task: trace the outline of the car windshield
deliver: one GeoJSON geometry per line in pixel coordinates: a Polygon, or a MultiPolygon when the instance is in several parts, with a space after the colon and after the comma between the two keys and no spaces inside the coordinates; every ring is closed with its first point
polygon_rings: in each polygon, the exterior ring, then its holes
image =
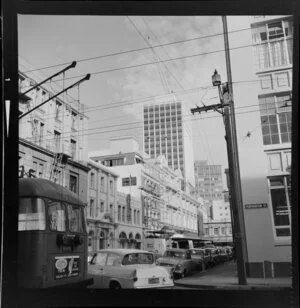
{"type": "Polygon", "coordinates": [[[122,261],[122,265],[126,265],[141,264],[153,264],[154,261],[153,256],[152,254],[148,253],[133,253],[125,255],[122,261]]]}
{"type": "Polygon", "coordinates": [[[167,251],[164,253],[164,257],[176,258],[185,259],[186,259],[186,254],[185,252],[175,251],[167,251]]]}

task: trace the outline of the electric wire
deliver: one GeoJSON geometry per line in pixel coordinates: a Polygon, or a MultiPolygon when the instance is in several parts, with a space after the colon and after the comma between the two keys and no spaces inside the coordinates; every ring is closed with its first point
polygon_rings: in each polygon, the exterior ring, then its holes
{"type": "MultiPolygon", "coordinates": [[[[151,47],[146,47],[117,52],[98,56],[80,59],[76,60],[77,63],[88,61],[105,58],[124,54],[141,51],[150,49],[151,48],[156,48],[164,46],[168,46],[176,44],[184,43],[202,39],[210,38],[218,36],[222,36],[224,33],[223,31],[222,33],[218,33],[199,37],[176,41],[157,45],[155,45],[151,47]]],[[[61,66],[70,64],[72,62],[66,62],[58,64],[52,65],[51,65],[40,68],[35,69],[26,71],[23,73],[28,73],[36,71],[48,69],[61,66]]],[[[238,29],[236,30],[226,32],[228,33],[234,33],[251,30],[251,29],[252,28],[248,27],[246,28],[238,29]]]]}
{"type": "MultiPolygon", "coordinates": [[[[136,127],[121,128],[114,130],[109,130],[97,132],[89,133],[90,132],[82,134],[81,136],[87,136],[100,134],[116,132],[124,131],[129,130],[134,130],[139,128],[143,128],[143,126],[134,126],[136,127]]],[[[187,120],[192,122],[194,122],[192,121],[207,120],[217,118],[221,119],[222,116],[221,115],[218,115],[214,116],[209,116],[205,118],[192,118],[187,120]]],[[[263,111],[267,111],[269,109],[259,109],[257,110],[252,110],[243,112],[239,112],[235,114],[237,115],[241,115],[250,113],[263,111]]],[[[43,136],[43,140],[53,140],[56,138],[44,138],[43,136]]],[[[61,137],[62,141],[64,139],[68,139],[71,137],[61,137]]],[[[140,121],[139,122],[135,122],[134,124],[139,124],[144,122],[140,121]]],[[[116,125],[112,125],[111,127],[116,126],[120,126],[120,124],[117,124],[116,125]]],[[[121,124],[122,125],[129,125],[133,123],[126,123],[128,124],[121,124]]],[[[109,127],[104,127],[104,129],[108,128],[109,127]]]]}

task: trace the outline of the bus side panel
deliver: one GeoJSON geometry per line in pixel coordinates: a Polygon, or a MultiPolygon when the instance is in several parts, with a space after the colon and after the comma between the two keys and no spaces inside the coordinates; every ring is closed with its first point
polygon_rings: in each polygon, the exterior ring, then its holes
{"type": "Polygon", "coordinates": [[[47,275],[48,279],[47,283],[47,287],[58,286],[62,286],[68,284],[74,284],[82,281],[87,278],[87,235],[83,234],[79,235],[84,239],[82,244],[73,247],[69,246],[62,246],[58,247],[57,242],[57,233],[50,232],[48,235],[48,254],[47,275]]]}
{"type": "Polygon", "coordinates": [[[47,238],[45,232],[39,232],[23,231],[18,233],[18,281],[19,287],[34,288],[41,288],[45,287],[46,281],[46,268],[47,238]]]}

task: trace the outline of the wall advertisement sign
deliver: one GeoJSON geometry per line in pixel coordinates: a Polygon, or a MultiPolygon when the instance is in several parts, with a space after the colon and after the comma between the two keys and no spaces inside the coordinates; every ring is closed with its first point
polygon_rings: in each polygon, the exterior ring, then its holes
{"type": "Polygon", "coordinates": [[[80,268],[80,260],[79,256],[65,256],[63,257],[55,257],[54,264],[54,268],[55,272],[54,275],[55,280],[79,276],[80,268]]]}

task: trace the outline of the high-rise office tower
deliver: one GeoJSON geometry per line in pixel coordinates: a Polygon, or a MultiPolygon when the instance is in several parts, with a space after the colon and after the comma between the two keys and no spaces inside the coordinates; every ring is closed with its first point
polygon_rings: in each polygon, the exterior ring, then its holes
{"type": "Polygon", "coordinates": [[[205,200],[210,201],[223,199],[223,191],[222,170],[222,165],[210,165],[205,161],[195,161],[195,196],[201,197],[205,200]]]}
{"type": "Polygon", "coordinates": [[[180,170],[185,180],[194,185],[194,176],[193,163],[194,161],[192,139],[192,131],[189,123],[185,122],[183,119],[183,113],[184,107],[181,101],[176,100],[174,96],[168,96],[158,100],[153,101],[144,105],[144,150],[152,158],[158,157],[160,155],[164,155],[168,162],[169,167],[175,170],[180,170]]]}

